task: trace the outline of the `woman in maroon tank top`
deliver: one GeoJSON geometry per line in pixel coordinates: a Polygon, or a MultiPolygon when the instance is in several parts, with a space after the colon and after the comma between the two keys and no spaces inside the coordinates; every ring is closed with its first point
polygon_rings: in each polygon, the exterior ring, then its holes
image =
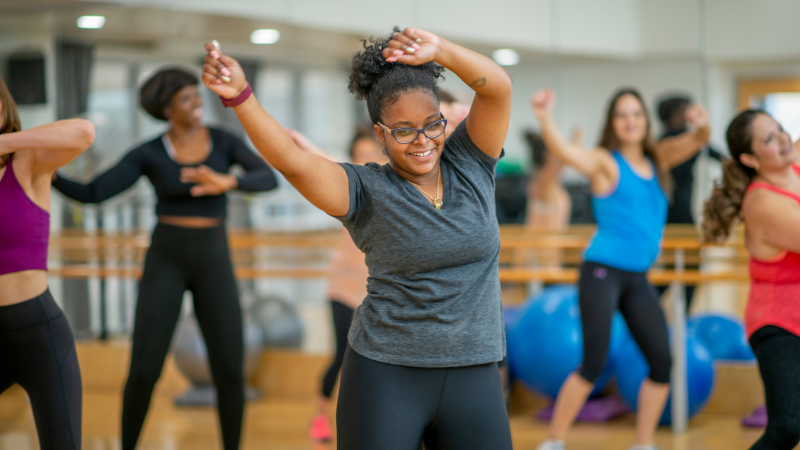
{"type": "Polygon", "coordinates": [[[47,289],[47,244],[49,236],[50,182],[55,170],[71,161],[91,145],[94,139],[94,127],[90,122],[80,119],[59,121],[22,131],[15,103],[0,77],[0,394],[15,384],[20,384],[29,396],[42,449],[64,449],[79,450],[81,446],[81,381],[73,336],[66,319],[47,289]]]}
{"type": "Polygon", "coordinates": [[[757,450],[791,450],[800,442],[800,166],[798,162],[799,141],[793,144],[787,132],[767,112],[760,110],[746,110],[734,118],[727,131],[727,141],[733,159],[725,163],[723,179],[706,204],[703,228],[705,241],[720,243],[727,238],[734,223],[741,219],[745,225],[745,244],[751,256],[749,265],[752,284],[745,317],[749,339],[757,358],[765,390],[768,424],[764,434],[751,448],[757,450]]]}

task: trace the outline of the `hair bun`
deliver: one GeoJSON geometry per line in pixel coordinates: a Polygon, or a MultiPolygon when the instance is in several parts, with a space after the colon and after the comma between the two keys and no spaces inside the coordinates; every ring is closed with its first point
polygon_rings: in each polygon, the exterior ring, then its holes
{"type": "Polygon", "coordinates": [[[379,80],[387,74],[401,68],[405,70],[411,69],[425,72],[435,79],[441,76],[445,68],[433,62],[412,66],[397,62],[387,62],[382,53],[395,33],[401,32],[400,28],[395,26],[391,35],[385,38],[370,37],[366,39],[361,39],[363,49],[353,55],[349,83],[349,90],[356,95],[358,99],[365,99],[379,80]]]}

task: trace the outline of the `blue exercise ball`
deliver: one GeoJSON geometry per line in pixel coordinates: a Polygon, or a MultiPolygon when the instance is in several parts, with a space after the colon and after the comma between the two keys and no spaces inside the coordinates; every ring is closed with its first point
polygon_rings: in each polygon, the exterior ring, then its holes
{"type": "MultiPolygon", "coordinates": [[[[544,395],[555,398],[561,386],[568,376],[578,368],[583,356],[583,341],[578,300],[578,292],[575,286],[559,285],[547,288],[541,295],[528,301],[514,318],[514,325],[508,329],[507,337],[509,366],[512,374],[522,380],[527,386],[544,395]]],[[[614,363],[625,333],[624,322],[619,314],[615,314],[612,321],[612,333],[606,365],[594,388],[593,394],[597,394],[605,388],[613,372],[614,363]]]]}
{"type": "MultiPolygon", "coordinates": [[[[705,406],[713,389],[715,372],[711,353],[694,337],[688,334],[686,339],[687,357],[687,369],[689,418],[694,416],[705,406]]],[[[638,395],[641,384],[650,371],[645,358],[632,337],[628,335],[620,349],[614,373],[619,392],[631,408],[636,412],[638,395]]],[[[665,425],[671,424],[671,395],[661,416],[660,424],[665,425]]]]}
{"type": "Polygon", "coordinates": [[[755,360],[755,356],[749,344],[743,323],[735,317],[713,314],[705,314],[692,317],[687,323],[687,332],[692,333],[709,351],[714,359],[749,361],[755,360]]]}

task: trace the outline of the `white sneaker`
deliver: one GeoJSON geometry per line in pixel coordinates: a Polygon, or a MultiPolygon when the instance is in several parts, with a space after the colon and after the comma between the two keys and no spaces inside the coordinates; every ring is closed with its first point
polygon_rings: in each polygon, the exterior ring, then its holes
{"type": "Polygon", "coordinates": [[[540,444],[537,448],[537,450],[565,450],[565,442],[560,440],[546,440],[540,444]]]}

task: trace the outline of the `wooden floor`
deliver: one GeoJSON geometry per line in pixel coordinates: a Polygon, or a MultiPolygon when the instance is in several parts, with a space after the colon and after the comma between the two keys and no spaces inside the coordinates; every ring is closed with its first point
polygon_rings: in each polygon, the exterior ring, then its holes
{"type": "MultiPolygon", "coordinates": [[[[264,400],[248,404],[242,449],[279,450],[334,450],[336,445],[313,445],[306,437],[306,427],[313,410],[313,402],[293,400],[264,400]]],[[[175,409],[169,396],[155,396],[139,448],[144,450],[220,449],[216,413],[210,409],[175,409]]],[[[675,437],[667,427],[659,431],[656,442],[663,450],[745,450],[760,436],[760,430],[749,430],[739,426],[739,417],[706,414],[693,419],[689,433],[675,437]]],[[[84,393],[83,450],[119,450],[119,394],[110,390],[93,390],[84,393]]],[[[0,450],[38,450],[32,416],[24,393],[16,387],[0,397],[0,450]]],[[[577,425],[568,442],[569,450],[626,450],[632,438],[633,418],[627,417],[611,423],[600,425],[577,425]]],[[[511,425],[515,448],[520,450],[533,449],[546,433],[546,425],[527,415],[512,416],[511,425]]]]}

